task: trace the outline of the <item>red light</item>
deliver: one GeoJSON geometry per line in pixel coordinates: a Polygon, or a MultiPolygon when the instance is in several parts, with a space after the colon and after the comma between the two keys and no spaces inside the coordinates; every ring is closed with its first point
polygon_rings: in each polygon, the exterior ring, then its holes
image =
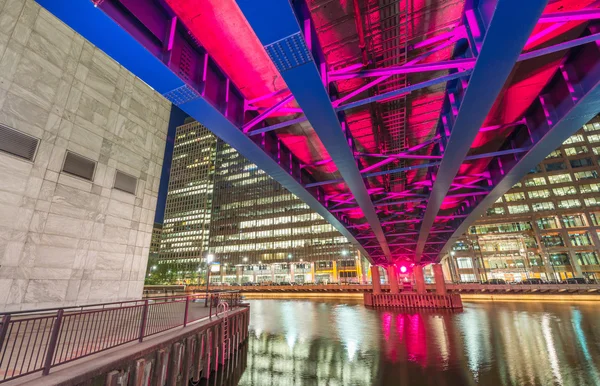
{"type": "Polygon", "coordinates": [[[406,273],[407,269],[405,266],[401,266],[400,269],[401,273],[406,273]]]}

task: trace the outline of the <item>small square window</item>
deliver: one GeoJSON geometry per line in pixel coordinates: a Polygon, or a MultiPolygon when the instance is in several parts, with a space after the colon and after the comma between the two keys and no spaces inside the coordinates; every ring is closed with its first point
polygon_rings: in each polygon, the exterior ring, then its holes
{"type": "Polygon", "coordinates": [[[97,163],[92,160],[72,152],[68,151],[67,152],[65,159],[62,170],[67,173],[73,175],[92,181],[93,180],[96,164],[97,163]]]}
{"type": "Polygon", "coordinates": [[[137,183],[137,178],[117,170],[114,183],[114,188],[135,195],[136,191],[137,183]]]}

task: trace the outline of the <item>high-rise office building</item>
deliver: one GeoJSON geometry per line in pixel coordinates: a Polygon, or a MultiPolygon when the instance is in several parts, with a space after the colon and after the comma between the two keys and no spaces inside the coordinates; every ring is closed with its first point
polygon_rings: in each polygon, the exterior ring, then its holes
{"type": "Polygon", "coordinates": [[[358,252],[338,231],[319,215],[226,143],[218,141],[210,242],[210,251],[221,265],[222,280],[245,282],[250,281],[336,282],[340,280],[357,281],[361,273],[358,252]]]}
{"type": "Polygon", "coordinates": [[[156,265],[151,263],[148,282],[199,283],[205,280],[207,256],[211,264],[211,282],[347,282],[363,280],[362,258],[354,247],[323,218],[227,144],[219,140],[200,124],[193,120],[177,128],[159,257],[156,265]]]}
{"type": "Polygon", "coordinates": [[[600,166],[600,121],[597,117],[564,142],[561,147],[551,152],[543,161],[490,208],[453,247],[445,263],[455,281],[486,281],[492,279],[503,279],[509,282],[518,282],[527,278],[539,278],[550,281],[561,281],[571,277],[583,277],[593,280],[600,280],[600,166]]]}
{"type": "Polygon", "coordinates": [[[198,270],[208,250],[212,204],[216,137],[203,126],[193,120],[177,128],[175,139],[160,247],[158,264],[150,266],[149,275],[154,275],[154,280],[146,280],[150,282],[164,281],[168,282],[192,280],[197,277],[198,270]]]}

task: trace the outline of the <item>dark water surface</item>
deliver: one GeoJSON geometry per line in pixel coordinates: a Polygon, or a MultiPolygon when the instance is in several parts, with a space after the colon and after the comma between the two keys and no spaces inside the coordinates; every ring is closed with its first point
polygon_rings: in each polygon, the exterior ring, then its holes
{"type": "Polygon", "coordinates": [[[250,334],[245,365],[238,385],[268,386],[273,385],[427,385],[444,386],[467,385],[531,385],[600,386],[600,304],[588,303],[466,303],[463,312],[447,312],[384,310],[367,309],[358,301],[268,300],[249,300],[251,307],[250,334]]]}

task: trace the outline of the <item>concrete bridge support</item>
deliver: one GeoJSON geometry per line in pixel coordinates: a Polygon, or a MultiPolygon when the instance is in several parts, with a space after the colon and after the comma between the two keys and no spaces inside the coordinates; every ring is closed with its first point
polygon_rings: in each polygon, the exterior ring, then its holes
{"type": "Polygon", "coordinates": [[[442,295],[446,295],[447,293],[446,285],[441,264],[433,264],[433,269],[434,277],[435,281],[436,293],[442,295]]]}
{"type": "Polygon", "coordinates": [[[425,282],[424,280],[423,267],[420,265],[415,265],[413,268],[413,273],[416,286],[416,292],[419,294],[425,294],[426,292],[425,282]]]}
{"type": "Polygon", "coordinates": [[[386,268],[388,276],[388,280],[390,287],[390,293],[394,294],[398,294],[399,292],[398,277],[396,272],[396,268],[394,265],[390,265],[386,267],[386,268]]]}
{"type": "Polygon", "coordinates": [[[382,292],[381,289],[381,280],[380,276],[379,267],[377,266],[371,266],[371,275],[372,279],[373,293],[375,294],[379,294],[382,292]]]}

